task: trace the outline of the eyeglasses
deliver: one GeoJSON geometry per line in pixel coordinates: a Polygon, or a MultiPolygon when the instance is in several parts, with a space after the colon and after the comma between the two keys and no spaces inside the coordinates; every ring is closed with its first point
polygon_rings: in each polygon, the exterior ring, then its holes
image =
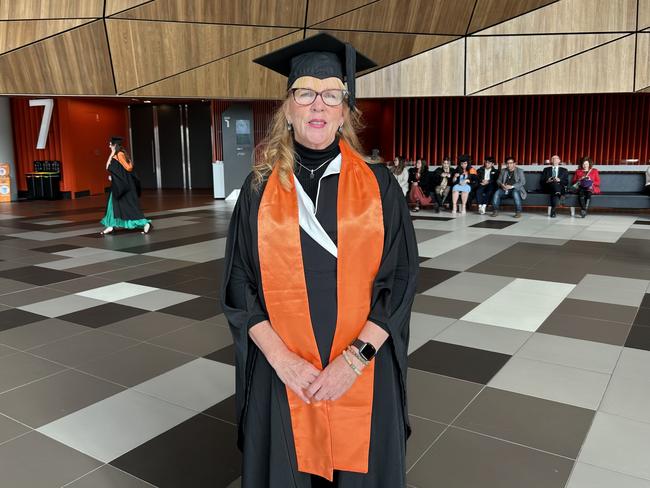
{"type": "Polygon", "coordinates": [[[316,98],[320,95],[324,104],[332,107],[340,105],[348,94],[345,90],[337,89],[330,89],[319,92],[311,89],[303,88],[295,88],[291,90],[294,100],[298,105],[307,106],[315,102],[316,98]]]}

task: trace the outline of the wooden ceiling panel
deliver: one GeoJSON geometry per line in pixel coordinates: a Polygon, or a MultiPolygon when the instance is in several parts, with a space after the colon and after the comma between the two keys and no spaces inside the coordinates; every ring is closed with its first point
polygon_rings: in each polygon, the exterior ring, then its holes
{"type": "Polygon", "coordinates": [[[557,1],[558,0],[478,0],[469,29],[469,33],[473,33],[482,29],[495,25],[557,1]]]}
{"type": "Polygon", "coordinates": [[[57,18],[61,19],[68,18],[98,18],[103,16],[104,6],[104,0],[4,0],[0,2],[0,20],[27,20],[57,18]]]}
{"type": "MultiPolygon", "coordinates": [[[[380,68],[455,40],[458,36],[421,35],[411,34],[377,33],[346,31],[326,31],[342,41],[351,43],[360,52],[375,62],[380,68]]],[[[313,30],[307,30],[308,36],[316,34],[321,31],[313,30]]]]}
{"type": "Polygon", "coordinates": [[[305,18],[306,0],[236,0],[226,1],[204,0],[157,0],[116,15],[116,17],[130,19],[196,22],[271,26],[290,27],[304,27],[305,18]]]}
{"type": "Polygon", "coordinates": [[[470,94],[558,61],[623,36],[623,34],[576,34],[574,35],[474,37],[468,37],[467,54],[467,93],[470,94]]]}
{"type": "Polygon", "coordinates": [[[480,95],[517,95],[550,94],[594,93],[629,92],[633,90],[634,70],[635,36],[629,35],[621,39],[544,68],[478,93],[480,95]]]}
{"type": "Polygon", "coordinates": [[[640,33],[638,36],[637,47],[636,78],[635,84],[636,90],[640,90],[650,88],[650,33],[640,33]]]}
{"type": "Polygon", "coordinates": [[[166,22],[160,22],[106,19],[118,93],[126,92],[201,65],[249,48],[290,33],[295,29],[166,22]]]}
{"type": "Polygon", "coordinates": [[[309,3],[307,15],[307,25],[310,26],[317,23],[322,22],[350,11],[361,7],[367,5],[377,2],[379,0],[334,0],[311,2],[309,3]]]}
{"type": "Polygon", "coordinates": [[[106,16],[112,15],[148,2],[150,0],[106,0],[106,16]]]}
{"type": "Polygon", "coordinates": [[[465,35],[476,0],[379,0],[379,1],[322,23],[317,24],[312,27],[339,30],[351,30],[389,32],[403,32],[419,34],[465,35]]]}
{"type": "Polygon", "coordinates": [[[639,0],[638,30],[642,30],[646,29],[650,27],[650,0],[639,0]]]}
{"type": "Polygon", "coordinates": [[[3,23],[0,32],[0,54],[40,40],[64,31],[81,25],[91,21],[83,19],[72,19],[68,20],[42,20],[20,21],[8,21],[3,23]]]}
{"type": "Polygon", "coordinates": [[[360,77],[357,81],[357,97],[363,98],[450,96],[462,96],[464,91],[464,59],[465,43],[463,38],[450,43],[360,77]]]}
{"type": "Polygon", "coordinates": [[[100,95],[115,95],[108,48],[103,22],[100,20],[0,56],[0,71],[3,75],[0,79],[0,92],[7,94],[100,95]]]}
{"type": "Polygon", "coordinates": [[[256,64],[252,63],[252,60],[267,53],[303,39],[303,31],[301,30],[287,36],[209,64],[127,93],[126,95],[154,97],[189,97],[257,99],[281,99],[286,92],[286,78],[256,64]]]}
{"type": "Polygon", "coordinates": [[[636,30],[636,12],[637,0],[562,0],[480,32],[478,34],[483,35],[559,33],[630,31],[636,30]]]}

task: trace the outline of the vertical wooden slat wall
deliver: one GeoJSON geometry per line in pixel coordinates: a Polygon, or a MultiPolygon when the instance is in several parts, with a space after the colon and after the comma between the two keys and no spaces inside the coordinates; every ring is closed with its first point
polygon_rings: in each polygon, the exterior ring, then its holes
{"type": "Polygon", "coordinates": [[[421,156],[433,163],[439,163],[445,155],[457,160],[460,154],[470,154],[474,161],[480,162],[488,154],[500,161],[510,154],[523,164],[541,164],[553,154],[559,154],[565,162],[575,163],[583,156],[591,156],[597,164],[618,164],[627,159],[638,159],[640,164],[648,164],[650,160],[650,94],[609,94],[489,97],[410,98],[387,101],[395,104],[395,152],[412,160],[421,156]]]}

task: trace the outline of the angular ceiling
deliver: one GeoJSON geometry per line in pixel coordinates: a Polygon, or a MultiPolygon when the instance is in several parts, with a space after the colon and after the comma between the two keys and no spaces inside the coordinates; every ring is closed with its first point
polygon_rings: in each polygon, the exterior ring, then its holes
{"type": "Polygon", "coordinates": [[[359,97],[441,96],[482,94],[559,93],[642,90],[648,86],[648,33],[638,34],[650,26],[650,0],[228,0],[25,0],[0,2],[0,94],[86,95],[191,98],[280,98],[285,88],[281,77],[251,64],[253,58],[323,30],[351,44],[378,63],[378,67],[359,78],[359,97]],[[572,78],[576,69],[596,69],[594,80],[572,78]],[[549,74],[561,80],[547,87],[549,74]]]}

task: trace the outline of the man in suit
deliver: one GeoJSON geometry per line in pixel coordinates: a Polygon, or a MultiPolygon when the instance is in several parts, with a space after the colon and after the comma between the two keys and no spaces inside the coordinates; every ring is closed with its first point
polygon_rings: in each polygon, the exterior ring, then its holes
{"type": "Polygon", "coordinates": [[[565,168],[560,166],[561,160],[559,156],[555,155],[551,157],[551,166],[543,169],[541,181],[543,191],[550,195],[551,212],[550,217],[555,218],[556,216],[556,208],[565,192],[568,185],[568,170],[565,168]]]}

